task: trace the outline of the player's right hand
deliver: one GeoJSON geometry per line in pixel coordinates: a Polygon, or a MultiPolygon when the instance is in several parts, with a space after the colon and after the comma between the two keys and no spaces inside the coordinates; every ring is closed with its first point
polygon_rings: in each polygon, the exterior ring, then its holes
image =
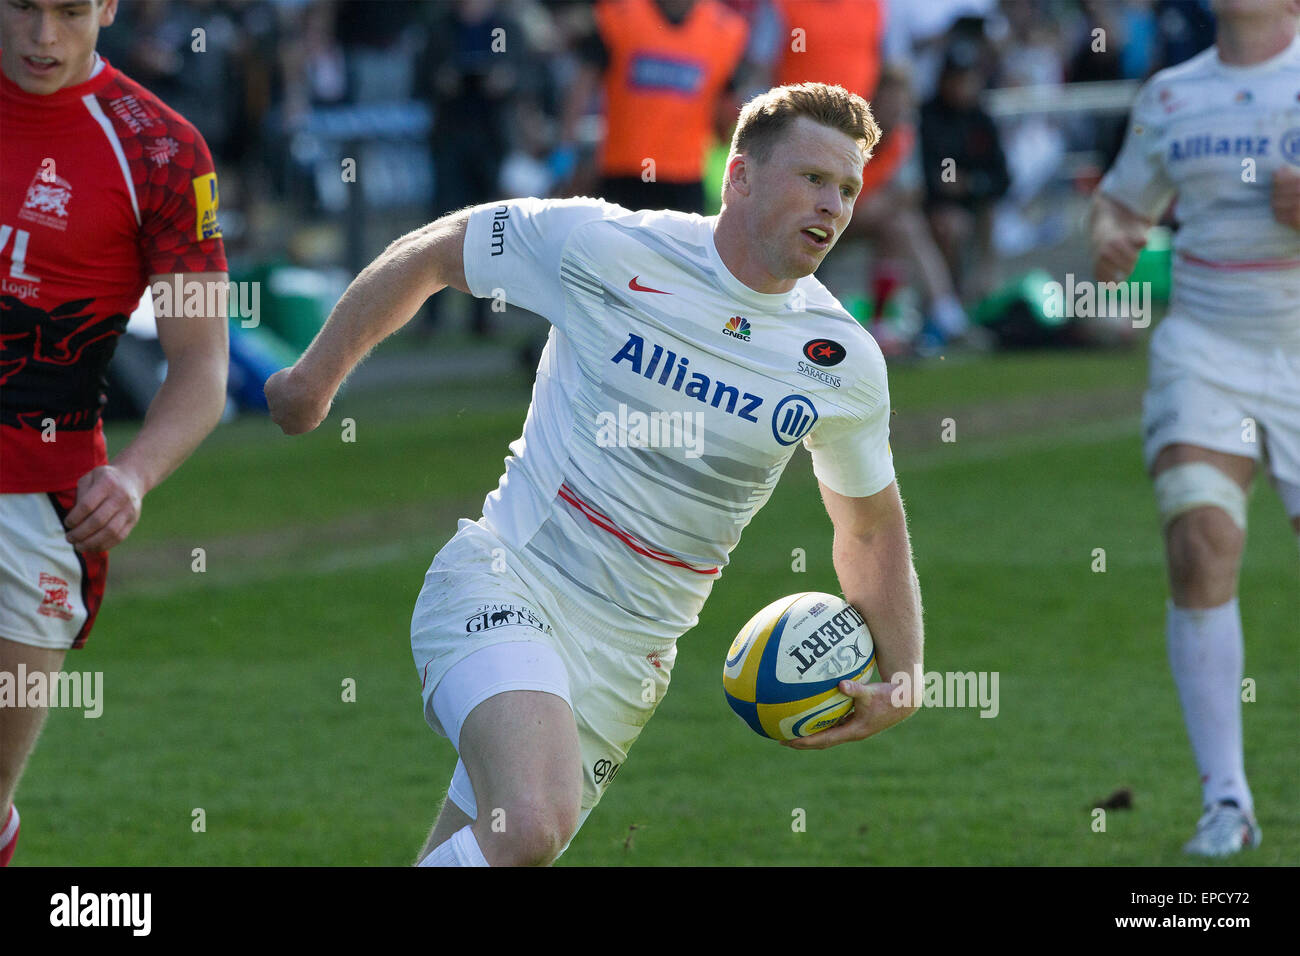
{"type": "Polygon", "coordinates": [[[264,390],[267,400],[270,419],[288,435],[303,434],[316,428],[327,416],[332,403],[332,396],[322,396],[302,381],[302,375],[295,365],[275,373],[265,382],[264,390]]]}
{"type": "Polygon", "coordinates": [[[782,745],[796,750],[820,750],[847,742],[865,739],[893,726],[915,713],[917,706],[903,706],[895,702],[895,684],[882,682],[862,683],[851,680],[842,680],[838,690],[854,699],[854,708],[842,721],[834,726],[802,738],[782,741],[782,745]]]}
{"type": "Polygon", "coordinates": [[[1095,278],[1102,282],[1119,282],[1125,280],[1131,274],[1141,250],[1146,246],[1146,230],[1112,228],[1097,246],[1094,267],[1095,278]]]}
{"type": "Polygon", "coordinates": [[[66,539],[80,552],[106,552],[126,538],[139,519],[144,491],[138,478],[126,468],[106,465],[96,468],[82,476],[77,485],[76,503],[65,519],[66,539]]]}

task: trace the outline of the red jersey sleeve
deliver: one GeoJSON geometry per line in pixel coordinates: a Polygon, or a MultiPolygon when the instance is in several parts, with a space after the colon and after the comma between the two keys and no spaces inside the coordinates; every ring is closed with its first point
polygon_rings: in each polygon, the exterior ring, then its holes
{"type": "Polygon", "coordinates": [[[140,203],[140,233],[141,255],[149,275],[195,272],[226,272],[227,266],[218,217],[219,196],[217,178],[209,149],[197,130],[177,114],[164,108],[162,118],[166,128],[161,136],[132,137],[123,140],[140,203]]]}

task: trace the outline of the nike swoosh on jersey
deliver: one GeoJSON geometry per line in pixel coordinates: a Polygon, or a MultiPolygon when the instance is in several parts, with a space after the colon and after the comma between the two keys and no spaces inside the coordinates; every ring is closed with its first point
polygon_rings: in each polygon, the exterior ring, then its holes
{"type": "Polygon", "coordinates": [[[673,293],[655,289],[641,285],[638,281],[639,275],[632,278],[629,283],[629,288],[634,291],[643,292],[648,292],[662,294],[673,294],[673,293]]]}

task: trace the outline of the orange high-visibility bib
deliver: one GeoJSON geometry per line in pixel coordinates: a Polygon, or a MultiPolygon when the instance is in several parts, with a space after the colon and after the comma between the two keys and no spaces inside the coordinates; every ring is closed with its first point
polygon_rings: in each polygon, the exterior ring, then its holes
{"type": "Polygon", "coordinates": [[[600,167],[604,176],[642,176],[649,167],[645,160],[652,160],[655,180],[690,183],[702,179],[704,155],[713,138],[713,119],[718,97],[744,53],[748,29],[743,19],[713,0],[700,0],[681,24],[672,25],[652,0],[602,0],[595,9],[596,22],[610,58],[605,77],[607,128],[600,167]]]}

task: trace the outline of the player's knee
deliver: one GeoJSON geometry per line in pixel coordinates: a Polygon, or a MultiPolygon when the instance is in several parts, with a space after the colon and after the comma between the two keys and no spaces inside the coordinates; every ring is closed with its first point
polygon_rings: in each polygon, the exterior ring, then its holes
{"type": "Polygon", "coordinates": [[[1163,470],[1155,477],[1154,488],[1158,507],[1167,537],[1171,579],[1177,592],[1180,586],[1201,588],[1224,577],[1232,578],[1244,547],[1247,495],[1233,478],[1206,462],[1184,462],[1163,470]]]}
{"type": "Polygon", "coordinates": [[[1187,461],[1165,468],[1154,477],[1154,491],[1162,525],[1167,529],[1185,515],[1207,508],[1215,509],[1243,533],[1247,525],[1247,494],[1237,482],[1222,470],[1207,462],[1187,461]]]}
{"type": "Polygon", "coordinates": [[[1183,514],[1171,523],[1168,530],[1168,549],[1171,577],[1176,589],[1205,589],[1220,583],[1230,588],[1244,548],[1245,534],[1223,510],[1213,507],[1204,507],[1183,514]]]}
{"type": "Polygon", "coordinates": [[[534,866],[547,866],[558,857],[577,829],[579,811],[577,806],[531,800],[518,802],[502,807],[498,818],[503,839],[504,858],[493,865],[534,866]]]}

